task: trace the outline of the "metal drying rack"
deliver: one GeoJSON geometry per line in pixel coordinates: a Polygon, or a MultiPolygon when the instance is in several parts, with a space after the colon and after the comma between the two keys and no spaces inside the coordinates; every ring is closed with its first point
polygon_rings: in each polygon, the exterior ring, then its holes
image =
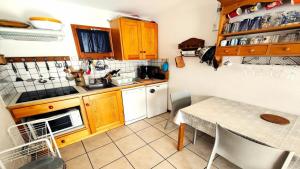
{"type": "Polygon", "coordinates": [[[300,65],[300,61],[297,56],[295,60],[295,57],[284,56],[282,57],[260,57],[254,56],[256,57],[243,57],[242,62],[242,64],[249,64],[264,65],[294,65],[298,66],[300,65]],[[271,62],[272,59],[278,59],[276,60],[278,61],[273,64],[271,62]],[[260,58],[265,58],[265,60],[260,60],[260,58]],[[293,64],[289,63],[291,62],[295,64],[293,64]],[[254,61],[255,63],[252,62],[254,61]],[[296,60],[297,59],[299,60],[296,60]]]}

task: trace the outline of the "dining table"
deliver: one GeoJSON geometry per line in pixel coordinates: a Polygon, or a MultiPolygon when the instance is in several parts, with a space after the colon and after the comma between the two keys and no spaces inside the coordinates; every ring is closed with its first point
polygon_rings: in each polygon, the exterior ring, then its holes
{"type": "Polygon", "coordinates": [[[290,168],[300,167],[300,116],[270,109],[258,106],[240,102],[218,97],[211,97],[209,98],[179,110],[174,118],[174,122],[179,125],[178,134],[178,141],[177,148],[180,152],[184,147],[184,139],[186,124],[213,137],[215,136],[216,123],[227,129],[241,136],[262,144],[272,147],[295,152],[295,155],[292,162],[294,166],[290,168]],[[289,123],[284,125],[280,124],[276,124],[262,119],[260,114],[270,114],[280,116],[288,119],[289,123]]]}

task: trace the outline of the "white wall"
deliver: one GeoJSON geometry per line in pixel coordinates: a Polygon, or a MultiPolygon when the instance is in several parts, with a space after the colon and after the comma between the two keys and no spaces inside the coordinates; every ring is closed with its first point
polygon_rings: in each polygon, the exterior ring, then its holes
{"type": "Polygon", "coordinates": [[[0,52],[8,56],[65,56],[70,56],[77,57],[77,54],[71,30],[70,24],[77,24],[97,26],[104,27],[109,27],[108,19],[110,19],[119,14],[104,10],[100,10],[93,8],[89,7],[81,6],[75,4],[53,0],[29,0],[25,2],[21,0],[12,0],[1,3],[0,10],[0,14],[1,18],[22,21],[28,21],[29,16],[45,16],[57,18],[63,22],[65,26],[63,31],[64,31],[66,36],[64,40],[60,42],[28,42],[24,41],[4,40],[0,40],[0,52]]]}
{"type": "Polygon", "coordinates": [[[0,151],[10,148],[13,146],[12,142],[8,135],[7,130],[8,127],[14,124],[14,122],[9,112],[8,111],[5,107],[6,107],[4,103],[0,97],[0,120],[1,118],[0,125],[0,151]]]}
{"type": "Polygon", "coordinates": [[[186,66],[181,69],[175,67],[174,57],[179,55],[177,44],[189,38],[194,37],[205,39],[207,45],[212,45],[215,43],[217,32],[213,32],[212,29],[217,17],[217,1],[195,0],[190,0],[186,3],[182,4],[171,10],[167,11],[158,18],[159,30],[159,53],[161,57],[168,57],[170,60],[170,91],[187,89],[194,95],[212,95],[248,103],[300,115],[299,107],[300,93],[300,69],[286,66],[265,66],[245,65],[235,64],[230,67],[222,67],[216,71],[204,64],[200,64],[198,58],[184,58],[186,66]]]}

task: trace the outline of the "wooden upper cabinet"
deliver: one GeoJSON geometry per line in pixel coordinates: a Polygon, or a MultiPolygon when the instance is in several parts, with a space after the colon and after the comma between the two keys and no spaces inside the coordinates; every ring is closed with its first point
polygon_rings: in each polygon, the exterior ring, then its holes
{"type": "Polygon", "coordinates": [[[109,57],[113,57],[114,55],[112,40],[111,35],[111,29],[109,28],[96,27],[92,26],[79,25],[71,24],[74,40],[76,47],[77,52],[80,59],[100,59],[109,57]]]}
{"type": "Polygon", "coordinates": [[[142,47],[143,51],[142,51],[144,60],[145,59],[155,59],[159,57],[157,57],[158,49],[158,31],[157,24],[155,23],[147,22],[143,22],[141,23],[142,37],[142,47]]]}
{"type": "Polygon", "coordinates": [[[118,18],[111,21],[112,39],[114,47],[115,58],[121,60],[132,60],[153,59],[158,59],[158,53],[157,55],[158,49],[158,31],[157,24],[152,22],[143,21],[125,18],[118,18]]]}
{"type": "Polygon", "coordinates": [[[124,125],[124,121],[123,106],[122,102],[121,91],[113,91],[111,92],[110,92],[99,94],[92,95],[83,97],[84,102],[86,109],[88,119],[92,133],[99,132],[103,132],[116,127],[124,125]]]}
{"type": "Polygon", "coordinates": [[[124,58],[126,60],[139,60],[141,56],[141,49],[142,51],[141,44],[141,40],[140,42],[141,36],[141,29],[139,21],[126,19],[122,19],[121,22],[121,32],[122,38],[121,36],[124,58]]]}

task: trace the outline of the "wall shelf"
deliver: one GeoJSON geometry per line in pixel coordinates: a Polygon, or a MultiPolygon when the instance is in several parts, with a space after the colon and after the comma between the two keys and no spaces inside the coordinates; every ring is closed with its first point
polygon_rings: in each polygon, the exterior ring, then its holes
{"type": "Polygon", "coordinates": [[[12,28],[0,27],[0,38],[3,39],[8,39],[26,41],[58,41],[63,39],[64,35],[65,34],[61,31],[49,30],[35,29],[17,28],[12,28]]]}
{"type": "Polygon", "coordinates": [[[226,37],[233,36],[245,35],[250,34],[261,33],[272,32],[286,30],[296,29],[300,29],[300,23],[295,23],[297,24],[282,25],[282,26],[267,28],[260,29],[254,30],[250,30],[246,31],[236,32],[221,34],[220,36],[226,37]]]}
{"type": "Polygon", "coordinates": [[[217,47],[216,51],[216,55],[219,56],[270,56],[297,56],[298,58],[300,51],[300,42],[293,42],[289,43],[280,43],[266,44],[248,45],[228,46],[220,47],[222,46],[217,47]]]}

